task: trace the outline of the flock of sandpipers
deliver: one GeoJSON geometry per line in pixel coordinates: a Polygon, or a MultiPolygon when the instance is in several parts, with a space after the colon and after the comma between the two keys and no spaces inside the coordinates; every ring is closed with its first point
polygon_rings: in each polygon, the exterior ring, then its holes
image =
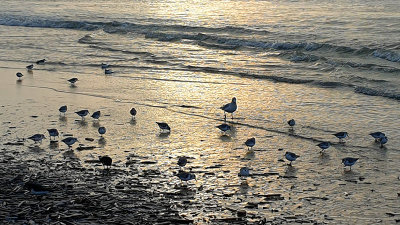
{"type": "MultiPolygon", "coordinates": [[[[231,102],[220,107],[224,112],[224,123],[216,127],[223,131],[223,135],[227,135],[226,133],[231,130],[231,126],[227,124],[227,113],[231,114],[233,121],[233,114],[237,109],[236,97],[233,97],[231,102]]],[[[189,172],[185,172],[182,168],[186,165],[188,161],[186,157],[180,157],[177,164],[179,165],[180,169],[177,175],[182,181],[188,181],[196,178],[195,174],[189,172]]],[[[388,139],[384,133],[380,132],[369,133],[381,147],[387,143],[388,139]]],[[[99,160],[103,165],[104,169],[109,171],[112,164],[112,159],[108,156],[100,156],[99,160]]],[[[343,166],[348,166],[351,168],[357,162],[358,158],[348,157],[342,159],[343,166]]],[[[74,137],[67,137],[67,138],[60,140],[68,146],[69,150],[72,150],[72,146],[79,140],[74,137]]],[[[292,162],[296,160],[300,156],[292,152],[286,152],[284,156],[290,163],[287,165],[292,166],[292,162]]],[[[156,122],[162,133],[167,133],[171,132],[170,126],[164,122],[156,122]]],[[[56,137],[59,137],[59,133],[57,129],[47,129],[50,137],[50,141],[56,141],[56,137]]],[[[28,138],[32,140],[36,143],[41,143],[46,136],[42,134],[36,134],[28,138]]],[[[331,142],[322,142],[317,145],[320,149],[320,153],[324,154],[325,150],[331,146],[331,142]]],[[[344,142],[345,138],[349,137],[348,132],[339,132],[334,134],[339,140],[339,142],[344,142]]],[[[254,137],[247,140],[244,144],[248,147],[248,151],[252,151],[253,146],[257,143],[254,137]]],[[[239,172],[238,176],[250,176],[249,167],[242,167],[239,172]]],[[[84,120],[87,115],[89,115],[89,111],[87,109],[74,112],[84,120]]],[[[109,74],[113,73],[108,64],[101,63],[101,68],[105,70],[105,74],[109,74]]],[[[60,116],[64,116],[64,118],[68,108],[64,105],[59,108],[60,116]]],[[[100,111],[96,111],[90,116],[95,120],[99,120],[101,113],[100,111]]],[[[287,121],[287,122],[291,129],[293,130],[296,123],[294,119],[287,121]]],[[[134,121],[137,113],[136,108],[131,108],[130,113],[134,121]]],[[[106,127],[99,127],[98,131],[102,138],[106,131],[106,127]]],[[[77,78],[76,78],[72,78],[68,80],[73,87],[78,80],[77,78]]],[[[15,74],[18,78],[19,82],[24,75],[19,72],[15,74]]],[[[32,64],[26,67],[27,71],[32,71],[34,65],[32,64]]],[[[35,63],[39,65],[44,64],[46,60],[42,59],[35,63]]]]}

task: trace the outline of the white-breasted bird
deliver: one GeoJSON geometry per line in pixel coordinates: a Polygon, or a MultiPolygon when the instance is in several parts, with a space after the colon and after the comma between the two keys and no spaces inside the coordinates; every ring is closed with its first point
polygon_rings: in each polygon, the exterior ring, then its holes
{"type": "Polygon", "coordinates": [[[251,138],[247,140],[246,140],[245,144],[248,148],[248,150],[253,149],[251,148],[255,145],[256,141],[254,137],[252,138],[251,138]]]}
{"type": "Polygon", "coordinates": [[[237,109],[236,97],[233,97],[231,102],[219,108],[222,109],[224,112],[224,120],[226,120],[226,113],[231,113],[232,117],[233,120],[233,114],[237,109]]]}

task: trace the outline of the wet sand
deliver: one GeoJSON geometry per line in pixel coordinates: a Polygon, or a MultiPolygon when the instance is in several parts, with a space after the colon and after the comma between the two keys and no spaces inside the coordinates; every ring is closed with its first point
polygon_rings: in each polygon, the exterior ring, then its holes
{"type": "MultiPolygon", "coordinates": [[[[380,149],[372,143],[365,144],[376,151],[367,153],[352,171],[345,171],[338,161],[341,157],[363,151],[362,140],[348,147],[335,143],[332,151],[325,155],[319,155],[314,148],[310,154],[306,150],[333,131],[298,129],[293,132],[276,121],[282,109],[272,109],[268,119],[246,112],[243,102],[233,122],[228,119],[234,130],[228,136],[222,136],[214,126],[222,123],[223,113],[218,110],[222,97],[221,93],[214,93],[218,97],[198,95],[198,99],[186,102],[165,96],[172,94],[158,86],[154,87],[154,81],[133,80],[119,85],[120,80],[104,77],[96,79],[97,85],[85,76],[65,73],[61,71],[45,71],[35,70],[32,74],[26,73],[21,82],[16,81],[15,74],[22,65],[14,65],[15,69],[1,68],[1,117],[0,161],[2,184],[0,200],[0,221],[21,223],[53,224],[58,221],[68,224],[118,223],[125,224],[165,224],[184,223],[239,224],[264,222],[268,224],[293,223],[347,223],[354,224],[359,220],[367,224],[397,222],[400,218],[398,214],[397,173],[387,174],[394,169],[379,169],[386,164],[376,159],[388,158],[389,149],[380,149]],[[186,169],[196,174],[197,180],[182,184],[175,175],[179,168],[176,164],[178,156],[188,155],[189,163],[186,169]],[[46,129],[57,128],[62,134],[58,140],[71,135],[79,139],[70,152],[62,142],[50,144],[46,129]],[[30,178],[52,189],[51,194],[44,196],[34,196],[20,186],[30,178]],[[83,122],[74,112],[82,109],[89,109],[90,113],[100,109],[103,114],[98,123],[89,117],[83,122]],[[110,173],[105,173],[97,159],[100,155],[110,155],[114,161],[110,173]],[[284,152],[293,149],[302,156],[289,168],[283,157],[284,152]],[[171,123],[173,128],[171,134],[160,134],[156,121],[171,123]],[[243,143],[246,138],[256,136],[257,142],[253,152],[248,152],[243,143]],[[236,176],[241,166],[252,167],[252,176],[246,179],[236,176]],[[26,138],[36,133],[43,133],[48,137],[40,144],[35,144],[26,138]],[[126,86],[126,91],[137,90],[137,94],[122,98],[117,92],[124,92],[126,86]],[[72,77],[80,77],[76,87],[70,87],[66,80],[72,77]],[[96,131],[99,126],[107,127],[105,138],[101,139],[96,131]],[[128,112],[132,106],[138,110],[137,120],[132,120],[128,112]],[[69,109],[65,117],[59,115],[58,108],[67,104],[69,109]],[[77,150],[78,146],[95,148],[88,150],[77,150]],[[196,100],[211,102],[204,105],[196,104],[196,100]],[[263,124],[252,122],[262,120],[263,124]]],[[[252,88],[243,87],[243,94],[251,93],[252,88]]]]}

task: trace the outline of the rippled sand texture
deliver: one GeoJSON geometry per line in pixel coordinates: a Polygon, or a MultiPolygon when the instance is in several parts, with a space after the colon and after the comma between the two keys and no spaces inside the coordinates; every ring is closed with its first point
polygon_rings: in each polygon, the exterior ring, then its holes
{"type": "MultiPolygon", "coordinates": [[[[223,79],[213,78],[205,73],[158,72],[154,74],[131,73],[132,80],[117,75],[105,76],[100,67],[74,74],[57,71],[41,70],[52,68],[51,64],[40,66],[30,74],[24,71],[25,64],[8,62],[7,66],[15,69],[0,69],[1,85],[0,92],[1,147],[19,152],[22,159],[27,160],[49,157],[60,162],[74,156],[87,168],[101,170],[101,166],[90,162],[105,154],[112,156],[114,168],[130,171],[134,170],[143,175],[145,170],[157,170],[160,174],[151,177],[149,192],[179,193],[173,201],[183,216],[202,223],[207,219],[233,218],[237,210],[247,210],[247,220],[251,222],[266,218],[285,218],[286,222],[301,220],[346,224],[361,224],[392,223],[398,219],[399,205],[398,190],[400,170],[398,166],[400,137],[397,131],[398,103],[333,89],[316,88],[301,84],[296,85],[230,76],[223,79]],[[67,147],[62,143],[50,145],[46,129],[57,128],[63,135],[70,134],[79,139],[81,145],[97,147],[92,150],[76,150],[78,143],[74,145],[74,152],[66,154],[67,147]],[[228,117],[228,123],[234,128],[225,136],[215,127],[223,122],[223,112],[218,107],[230,102],[232,96],[237,96],[238,108],[233,121],[228,117]],[[188,156],[189,162],[185,169],[196,174],[197,180],[188,182],[188,192],[181,193],[180,182],[174,174],[178,171],[177,161],[179,156],[188,156]],[[47,137],[39,146],[29,140],[25,140],[23,146],[4,146],[5,143],[28,137],[36,133],[45,133],[47,137]],[[87,108],[91,113],[100,109],[102,115],[98,123],[88,117],[84,122],[73,112],[87,108]],[[390,139],[384,148],[380,148],[368,134],[374,131],[384,131],[390,139]],[[360,158],[351,171],[344,171],[341,159],[348,156],[360,158]],[[289,167],[283,156],[286,150],[302,156],[289,167]],[[321,141],[330,141],[334,145],[321,155],[316,145],[321,141]],[[343,145],[332,134],[340,131],[348,131],[350,136],[343,145]],[[172,130],[170,134],[161,134],[156,122],[167,122],[172,130]],[[239,169],[245,166],[251,168],[251,178],[238,178],[239,169]],[[257,138],[253,152],[248,152],[244,142],[251,137],[257,138]],[[107,127],[105,139],[101,140],[97,131],[98,126],[107,127]],[[59,117],[58,107],[68,105],[68,111],[65,117],[59,117]],[[295,117],[297,124],[292,132],[285,121],[295,117]],[[71,87],[66,80],[72,77],[80,78],[75,87],[71,87]],[[16,71],[23,71],[25,75],[21,82],[16,82],[16,71]],[[135,120],[131,120],[129,111],[134,106],[138,112],[135,120]],[[84,139],[93,138],[93,143],[84,139]]],[[[128,182],[131,177],[116,174],[110,176],[111,187],[119,182],[128,182]]],[[[33,167],[31,173],[38,172],[33,167]]]]}

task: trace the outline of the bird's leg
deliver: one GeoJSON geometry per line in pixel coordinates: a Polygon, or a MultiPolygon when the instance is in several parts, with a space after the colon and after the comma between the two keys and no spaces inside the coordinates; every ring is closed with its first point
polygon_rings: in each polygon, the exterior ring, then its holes
{"type": "Polygon", "coordinates": [[[233,113],[231,113],[232,121],[234,118],[233,117],[233,113]]]}

